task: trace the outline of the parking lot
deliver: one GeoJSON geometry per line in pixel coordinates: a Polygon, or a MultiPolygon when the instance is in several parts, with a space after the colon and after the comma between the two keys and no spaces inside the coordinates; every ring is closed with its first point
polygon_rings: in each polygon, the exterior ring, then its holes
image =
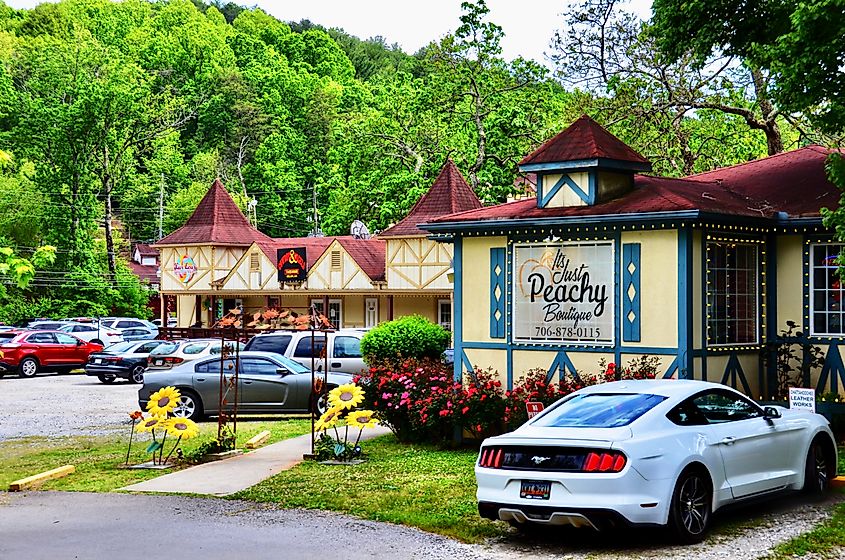
{"type": "Polygon", "coordinates": [[[138,408],[137,397],[138,385],[119,380],[112,384],[106,385],[82,373],[59,375],[51,373],[39,373],[36,377],[25,379],[10,374],[0,379],[0,441],[16,438],[43,436],[99,435],[122,429],[129,420],[128,413],[138,408]]]}

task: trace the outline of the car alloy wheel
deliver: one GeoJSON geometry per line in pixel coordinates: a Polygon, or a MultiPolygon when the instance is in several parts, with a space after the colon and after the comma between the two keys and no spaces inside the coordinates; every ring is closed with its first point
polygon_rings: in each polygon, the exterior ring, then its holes
{"type": "Polygon", "coordinates": [[[804,488],[808,493],[815,494],[822,494],[828,489],[830,482],[830,475],[828,462],[822,442],[818,438],[812,442],[808,452],[805,469],[805,481],[804,488]]]}
{"type": "Polygon", "coordinates": [[[323,393],[318,396],[315,407],[317,412],[318,416],[322,416],[324,414],[328,411],[330,407],[328,399],[328,393],[336,387],[329,385],[331,386],[326,387],[323,393]]]}
{"type": "Polygon", "coordinates": [[[670,519],[676,534],[683,543],[694,543],[703,540],[709,526],[711,510],[711,494],[708,480],[699,471],[687,471],[682,474],[677,483],[672,498],[670,519]]]}
{"type": "Polygon", "coordinates": [[[173,415],[177,417],[188,418],[195,421],[200,419],[202,415],[202,407],[198,399],[194,394],[184,391],[182,391],[177,405],[172,412],[173,415]]]}
{"type": "Polygon", "coordinates": [[[22,360],[19,366],[19,373],[20,377],[28,378],[33,377],[37,374],[38,369],[38,365],[37,361],[33,358],[26,358],[22,360]]]}
{"type": "Polygon", "coordinates": [[[144,373],[145,369],[142,365],[138,365],[133,368],[130,377],[130,382],[137,384],[142,384],[144,379],[144,373]]]}

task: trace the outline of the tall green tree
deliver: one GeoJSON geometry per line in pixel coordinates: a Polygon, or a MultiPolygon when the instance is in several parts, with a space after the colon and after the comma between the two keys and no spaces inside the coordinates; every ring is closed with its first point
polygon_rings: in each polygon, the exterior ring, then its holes
{"type": "Polygon", "coordinates": [[[543,80],[547,71],[539,64],[519,58],[507,63],[501,56],[501,41],[505,34],[500,26],[487,20],[489,10],[484,0],[480,0],[476,3],[462,2],[461,24],[455,32],[427,48],[427,59],[431,67],[426,78],[432,83],[442,84],[438,103],[450,112],[456,129],[471,128],[470,137],[462,136],[471,142],[456,147],[463,152],[469,183],[479,194],[490,200],[502,200],[513,188],[503,181],[506,175],[512,175],[516,162],[525,152],[524,131],[537,123],[536,104],[522,104],[519,116],[512,114],[502,119],[501,111],[514,109],[520,93],[543,80]],[[508,130],[508,122],[518,126],[508,130]]]}
{"type": "Polygon", "coordinates": [[[769,92],[771,81],[769,72],[738,57],[719,55],[710,56],[703,65],[691,51],[683,51],[674,59],[667,58],[660,52],[648,24],[624,9],[626,3],[619,0],[587,0],[565,12],[565,27],[556,33],[553,43],[552,59],[556,62],[556,74],[564,82],[592,90],[610,106],[617,108],[625,130],[641,130],[641,140],[632,144],[655,159],[659,171],[685,175],[715,166],[735,163],[763,155],[758,152],[747,153],[743,148],[760,142],[742,142],[734,136],[761,134],[766,154],[771,155],[782,152],[786,143],[795,142],[793,131],[773,102],[769,92]],[[713,138],[703,150],[699,149],[706,138],[713,138]]]}

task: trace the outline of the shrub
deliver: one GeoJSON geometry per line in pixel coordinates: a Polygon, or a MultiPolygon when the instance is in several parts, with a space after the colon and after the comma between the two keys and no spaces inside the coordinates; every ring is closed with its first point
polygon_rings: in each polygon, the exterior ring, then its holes
{"type": "Polygon", "coordinates": [[[436,418],[429,420],[429,412],[432,406],[447,406],[439,401],[440,395],[449,390],[453,384],[452,375],[439,360],[427,359],[419,360],[410,358],[402,361],[386,360],[373,363],[367,371],[355,380],[365,390],[365,404],[377,411],[382,423],[390,428],[401,442],[423,442],[440,440],[450,427],[437,426],[436,418]]]}
{"type": "Polygon", "coordinates": [[[396,363],[406,359],[426,360],[425,359],[439,360],[450,341],[450,334],[441,326],[421,316],[413,315],[384,323],[374,328],[363,337],[361,344],[361,350],[365,361],[369,364],[380,364],[388,361],[396,363]]]}
{"type": "Polygon", "coordinates": [[[574,377],[568,376],[561,381],[547,381],[547,371],[541,368],[528,371],[525,376],[516,381],[512,390],[504,392],[497,374],[491,370],[476,370],[465,375],[464,384],[454,381],[451,370],[438,360],[428,359],[423,360],[411,359],[375,363],[355,381],[364,388],[366,406],[374,409],[382,422],[392,430],[401,442],[425,442],[443,444],[451,442],[456,432],[468,432],[474,439],[480,439],[515,429],[527,421],[526,401],[541,402],[546,406],[585,386],[621,379],[637,379],[654,378],[660,358],[646,356],[631,361],[623,369],[600,361],[600,373],[574,377]]]}

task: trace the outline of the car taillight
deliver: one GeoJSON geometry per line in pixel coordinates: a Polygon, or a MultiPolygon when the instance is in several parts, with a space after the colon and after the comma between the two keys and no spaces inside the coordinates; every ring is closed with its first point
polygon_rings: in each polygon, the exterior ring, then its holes
{"type": "Polygon", "coordinates": [[[108,357],[104,359],[104,361],[112,363],[117,363],[121,362],[121,358],[119,357],[108,357]]]}
{"type": "Polygon", "coordinates": [[[624,467],[626,463],[626,458],[624,454],[616,452],[590,452],[586,456],[582,470],[585,472],[607,472],[616,473],[621,471],[624,467]]]}
{"type": "Polygon", "coordinates": [[[185,360],[184,359],[180,357],[168,357],[164,358],[165,363],[173,364],[177,364],[181,363],[185,360]]]}
{"type": "Polygon", "coordinates": [[[109,336],[121,336],[121,333],[117,332],[107,332],[106,335],[109,336]]]}
{"type": "Polygon", "coordinates": [[[482,450],[481,457],[479,464],[481,467],[492,468],[501,468],[503,462],[504,454],[503,448],[491,447],[487,447],[482,450]]]}

